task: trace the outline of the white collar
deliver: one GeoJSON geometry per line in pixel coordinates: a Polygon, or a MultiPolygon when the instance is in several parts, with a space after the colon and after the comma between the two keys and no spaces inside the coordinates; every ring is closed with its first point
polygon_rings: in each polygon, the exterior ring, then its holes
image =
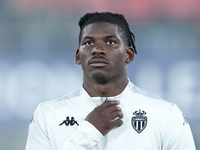
{"type": "Polygon", "coordinates": [[[115,96],[109,97],[91,97],[83,87],[82,86],[81,93],[80,97],[86,100],[91,100],[95,102],[97,104],[103,103],[106,99],[109,100],[120,100],[127,95],[128,91],[129,91],[130,81],[128,81],[128,83],[124,90],[119,94],[115,96]]]}

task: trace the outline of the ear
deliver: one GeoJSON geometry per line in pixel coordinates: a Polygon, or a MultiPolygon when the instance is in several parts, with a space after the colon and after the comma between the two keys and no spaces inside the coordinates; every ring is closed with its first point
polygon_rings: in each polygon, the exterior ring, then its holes
{"type": "Polygon", "coordinates": [[[76,64],[80,65],[81,63],[79,57],[79,49],[77,49],[75,57],[76,63],[76,64]]]}
{"type": "Polygon", "coordinates": [[[125,62],[128,64],[132,62],[134,58],[135,52],[134,54],[134,49],[132,47],[128,47],[126,50],[126,57],[125,62]]]}

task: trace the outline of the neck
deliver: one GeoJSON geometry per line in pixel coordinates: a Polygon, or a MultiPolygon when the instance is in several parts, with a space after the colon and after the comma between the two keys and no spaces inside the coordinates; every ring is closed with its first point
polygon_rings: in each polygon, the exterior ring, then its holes
{"type": "Polygon", "coordinates": [[[115,96],[121,93],[125,88],[128,83],[128,81],[127,77],[125,78],[123,78],[118,80],[114,82],[103,83],[102,85],[102,83],[92,82],[84,82],[83,85],[84,88],[88,93],[91,97],[108,97],[115,96]]]}

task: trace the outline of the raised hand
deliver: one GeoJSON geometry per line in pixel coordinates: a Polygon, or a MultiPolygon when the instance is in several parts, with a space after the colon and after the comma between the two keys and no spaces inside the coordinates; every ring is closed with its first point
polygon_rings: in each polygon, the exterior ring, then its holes
{"type": "Polygon", "coordinates": [[[122,125],[123,124],[122,117],[123,119],[123,114],[120,107],[118,106],[120,103],[120,101],[114,100],[111,101],[107,101],[102,104],[94,109],[93,111],[89,113],[87,117],[84,119],[94,125],[102,134],[102,135],[106,135],[109,131],[115,127],[118,127],[122,125]]]}

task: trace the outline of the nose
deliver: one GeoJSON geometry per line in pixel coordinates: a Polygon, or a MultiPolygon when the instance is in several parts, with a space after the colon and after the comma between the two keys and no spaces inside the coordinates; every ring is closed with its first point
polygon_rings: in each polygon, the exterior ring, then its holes
{"type": "Polygon", "coordinates": [[[92,52],[93,55],[104,55],[105,54],[105,50],[102,44],[98,43],[100,44],[97,44],[94,48],[92,52]]]}

